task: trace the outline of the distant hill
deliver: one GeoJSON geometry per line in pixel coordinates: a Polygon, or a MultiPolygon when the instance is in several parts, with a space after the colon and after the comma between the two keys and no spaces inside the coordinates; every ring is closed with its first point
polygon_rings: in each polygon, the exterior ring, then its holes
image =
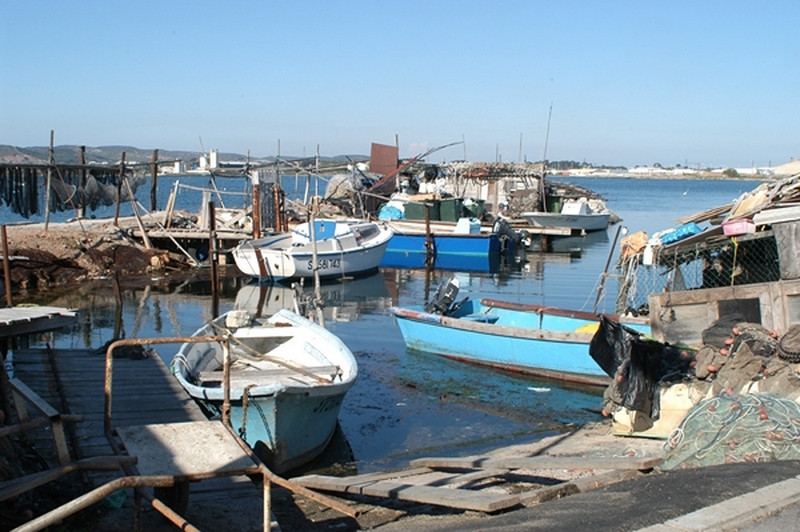
{"type": "MultiPolygon", "coordinates": [[[[142,149],[130,146],[110,146],[92,147],[86,146],[85,151],[86,162],[92,164],[118,164],[124,151],[127,164],[148,163],[152,160],[153,149],[142,149]]],[[[18,147],[7,145],[0,145],[0,163],[15,164],[24,164],[47,163],[49,156],[49,148],[45,146],[23,147],[18,147]]],[[[178,160],[184,161],[189,168],[198,162],[201,153],[196,151],[159,150],[158,155],[159,162],[178,160]]],[[[57,163],[66,164],[78,164],[79,145],[61,145],[54,147],[54,158],[57,163]]],[[[369,160],[369,156],[359,155],[341,155],[332,157],[320,157],[320,162],[331,163],[346,163],[350,161],[362,161],[369,160]]],[[[218,161],[245,161],[248,157],[242,154],[219,152],[218,161]]],[[[263,158],[255,158],[251,157],[250,162],[255,166],[275,163],[275,157],[271,156],[263,158]]],[[[314,161],[314,157],[302,157],[283,156],[282,159],[296,162],[305,165],[309,164],[314,161]]]]}

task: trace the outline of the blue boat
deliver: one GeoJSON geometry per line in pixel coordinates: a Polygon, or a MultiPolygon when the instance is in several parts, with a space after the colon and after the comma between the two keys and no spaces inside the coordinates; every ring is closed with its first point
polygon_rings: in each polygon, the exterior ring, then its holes
{"type": "MultiPolygon", "coordinates": [[[[436,270],[467,272],[498,273],[503,265],[503,256],[499,253],[482,254],[476,255],[437,253],[432,258],[432,267],[436,270]]],[[[416,252],[400,250],[387,250],[380,263],[380,267],[414,270],[425,269],[428,265],[428,255],[424,252],[416,252]]]]}
{"type": "MultiPolygon", "coordinates": [[[[392,309],[407,347],[457,360],[540,377],[585,385],[608,386],[610,378],[589,354],[589,344],[600,324],[600,317],[590,312],[568,310],[532,304],[520,304],[489,299],[477,301],[466,298],[457,302],[458,282],[452,278],[447,284],[443,283],[427,306],[392,309]]],[[[641,332],[649,332],[649,326],[642,319],[626,318],[615,318],[641,332]]]]}
{"type": "Polygon", "coordinates": [[[382,267],[394,267],[417,268],[424,267],[429,256],[434,263],[434,268],[467,271],[496,271],[499,266],[501,255],[514,251],[521,238],[506,224],[496,224],[493,228],[482,227],[476,219],[462,218],[457,223],[441,222],[431,222],[427,224],[423,221],[393,220],[388,223],[394,233],[389,243],[381,263],[382,267]]]}
{"type": "Polygon", "coordinates": [[[256,318],[244,310],[234,310],[203,326],[194,335],[204,340],[184,343],[171,362],[172,372],[186,391],[196,400],[210,417],[221,416],[226,392],[223,371],[224,348],[222,343],[209,339],[221,336],[228,338],[230,346],[229,394],[231,425],[270,469],[279,474],[292,470],[312,460],[324,450],[333,436],[344,396],[354,383],[357,373],[357,363],[352,353],[340,339],[322,327],[286,309],[281,309],[269,318],[256,318]]]}

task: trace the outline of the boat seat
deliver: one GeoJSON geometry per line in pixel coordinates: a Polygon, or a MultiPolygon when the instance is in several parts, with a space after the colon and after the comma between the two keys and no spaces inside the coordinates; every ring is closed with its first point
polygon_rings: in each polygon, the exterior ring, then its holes
{"type": "MultiPolygon", "coordinates": [[[[244,386],[266,378],[275,380],[291,378],[301,381],[307,381],[314,378],[306,374],[310,372],[322,379],[331,380],[341,372],[339,367],[331,365],[324,366],[304,367],[305,373],[297,371],[293,369],[284,367],[279,367],[267,369],[257,369],[231,372],[230,378],[231,386],[244,386]]],[[[223,379],[223,370],[216,370],[214,371],[201,371],[199,374],[199,380],[200,384],[205,385],[216,383],[222,383],[223,379]]]]}
{"type": "Polygon", "coordinates": [[[473,313],[461,317],[460,319],[465,320],[485,323],[489,323],[494,324],[499,318],[500,316],[483,313],[473,313]]]}

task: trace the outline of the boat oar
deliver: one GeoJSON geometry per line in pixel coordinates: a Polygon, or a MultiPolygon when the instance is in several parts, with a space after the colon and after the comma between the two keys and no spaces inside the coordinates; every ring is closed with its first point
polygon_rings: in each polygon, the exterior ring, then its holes
{"type": "Polygon", "coordinates": [[[215,323],[211,322],[212,326],[223,333],[226,338],[228,338],[246,351],[254,358],[261,360],[267,360],[314,379],[324,383],[329,382],[333,382],[334,378],[341,375],[341,368],[336,365],[337,373],[331,376],[330,380],[322,377],[315,373],[304,368],[287,362],[276,357],[272,357],[265,353],[261,353],[234,336],[233,332],[229,329],[215,323]]]}

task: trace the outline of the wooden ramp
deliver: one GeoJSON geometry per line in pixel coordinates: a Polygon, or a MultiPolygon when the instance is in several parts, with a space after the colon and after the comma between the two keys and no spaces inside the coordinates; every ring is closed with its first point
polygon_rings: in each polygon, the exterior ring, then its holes
{"type": "MultiPolygon", "coordinates": [[[[80,413],[81,422],[64,424],[72,461],[68,467],[89,474],[91,485],[98,486],[123,477],[119,467],[96,468],[77,468],[82,464],[96,466],[99,459],[116,455],[104,433],[104,404],[105,352],[76,349],[28,349],[15,351],[15,378],[60,412],[73,418],[80,413]]],[[[124,427],[151,424],[198,423],[208,420],[171,374],[165,362],[153,351],[146,354],[132,350],[122,352],[114,361],[114,426],[124,427]]],[[[223,477],[192,484],[187,518],[195,525],[208,530],[231,528],[252,530],[261,529],[262,493],[249,479],[238,477],[223,477]]],[[[124,499],[124,508],[102,512],[82,514],[84,519],[97,518],[91,525],[95,530],[133,530],[134,504],[133,496],[124,499]]],[[[175,530],[175,526],[154,511],[146,509],[142,519],[143,527],[154,532],[175,530]]],[[[48,455],[53,446],[51,430],[39,429],[30,433],[36,446],[50,462],[55,459],[48,455]]],[[[273,520],[272,528],[277,531],[278,525],[273,520]]]]}
{"type": "MultiPolygon", "coordinates": [[[[72,426],[70,435],[73,452],[80,458],[114,454],[103,432],[104,414],[104,402],[105,352],[75,349],[30,349],[15,353],[15,376],[34,390],[59,411],[83,416],[84,421],[72,426]]],[[[125,426],[157,422],[199,421],[206,419],[198,407],[170,374],[169,367],[155,354],[150,352],[140,355],[132,350],[115,360],[114,406],[115,423],[125,426]]]]}
{"type": "Polygon", "coordinates": [[[491,513],[522,505],[532,505],[551,499],[596,488],[641,475],[661,463],[663,458],[594,458],[563,456],[535,456],[516,458],[468,457],[462,458],[425,458],[411,461],[409,469],[344,477],[309,475],[293,479],[296,483],[312,489],[349,494],[392,499],[491,513]],[[557,477],[566,470],[582,472],[577,480],[561,480],[557,477]]]}

